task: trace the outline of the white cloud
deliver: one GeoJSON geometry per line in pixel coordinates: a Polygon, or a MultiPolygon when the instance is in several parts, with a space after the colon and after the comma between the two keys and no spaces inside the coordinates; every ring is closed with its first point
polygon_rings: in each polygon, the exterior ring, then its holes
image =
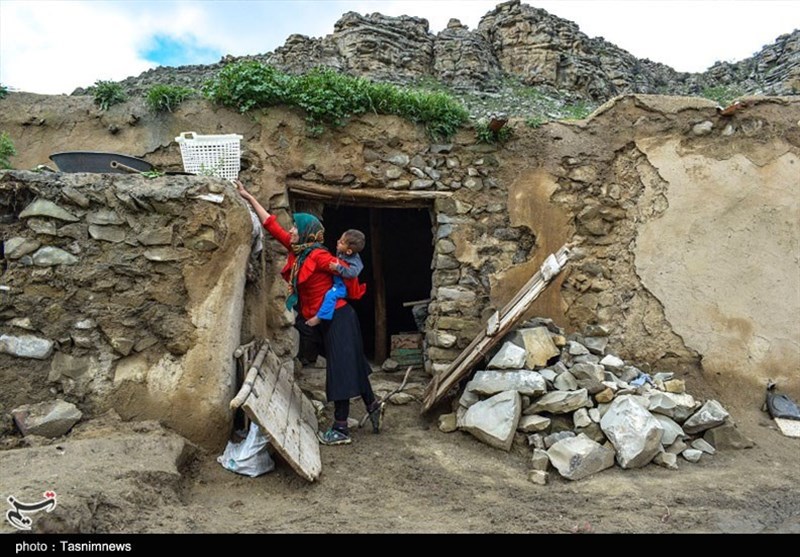
{"type": "Polygon", "coordinates": [[[134,24],[117,14],[109,13],[98,14],[98,9],[90,3],[44,2],[3,2],[0,20],[0,36],[2,40],[1,79],[3,84],[23,90],[54,94],[68,92],[77,87],[91,84],[98,79],[120,79],[149,69],[147,63],[137,57],[135,47],[141,35],[134,24]],[[82,22],[80,26],[70,25],[74,21],[82,22]]]}

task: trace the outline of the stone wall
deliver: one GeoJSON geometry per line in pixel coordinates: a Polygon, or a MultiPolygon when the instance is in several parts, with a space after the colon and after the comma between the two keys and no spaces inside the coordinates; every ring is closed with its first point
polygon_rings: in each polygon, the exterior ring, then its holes
{"type": "Polygon", "coordinates": [[[217,446],[227,440],[231,422],[227,407],[235,387],[235,370],[230,356],[240,341],[245,270],[249,249],[249,216],[236,192],[216,179],[177,176],[152,180],[116,174],[71,174],[12,171],[0,174],[0,211],[3,221],[3,290],[0,302],[0,375],[3,411],[56,394],[75,402],[94,416],[112,407],[125,419],[158,419],[200,445],[217,446]]]}
{"type": "MultiPolygon", "coordinates": [[[[431,144],[420,128],[398,118],[367,115],[313,139],[305,135],[302,113],[280,109],[244,116],[197,101],[185,103],[173,113],[155,118],[133,101],[101,113],[88,98],[12,94],[0,103],[0,128],[8,132],[21,154],[11,160],[20,169],[48,163],[47,154],[61,150],[112,150],[143,157],[163,170],[181,170],[181,160],[173,138],[183,131],[243,134],[242,179],[285,225],[301,191],[360,192],[378,204],[392,195],[430,204],[433,216],[432,300],[426,331],[428,371],[439,372],[470,342],[487,317],[513,297],[546,257],[567,242],[576,244],[575,259],[537,301],[529,314],[551,318],[567,330],[609,335],[609,351],[653,371],[681,367],[692,379],[720,390],[719,398],[744,397],[759,405],[767,377],[778,381],[787,392],[798,394],[800,275],[797,193],[800,149],[800,101],[794,98],[753,98],[734,116],[720,116],[711,101],[679,97],[627,96],[613,99],[585,121],[550,123],[534,129],[513,121],[514,137],[501,147],[476,143],[474,130],[464,129],[447,144],[431,144]]],[[[0,284],[30,284],[23,297],[3,300],[0,333],[19,336],[20,319],[30,318],[36,335],[54,342],[65,370],[96,359],[101,363],[90,392],[117,394],[105,398],[136,418],[138,406],[164,413],[178,429],[198,427],[177,418],[197,402],[193,397],[200,380],[215,386],[203,394],[216,424],[226,420],[232,348],[237,340],[267,335],[280,355],[290,358],[295,347],[292,318],[284,309],[285,283],[277,276],[286,252],[268,239],[259,271],[244,288],[241,274],[251,231],[249,218],[223,183],[223,205],[190,198],[214,184],[205,179],[170,175],[150,183],[142,177],[11,173],[2,182],[27,193],[6,197],[3,236],[6,254],[23,240],[64,249],[75,258],[113,243],[96,235],[98,226],[123,227],[124,240],[114,243],[113,255],[126,263],[112,266],[114,280],[81,270],[83,289],[126,293],[132,284],[175,311],[170,321],[138,309],[144,298],[105,294],[103,299],[127,300],[123,318],[97,314],[96,347],[76,345],[74,325],[85,320],[80,305],[61,304],[54,326],[51,314],[37,315],[39,297],[55,298],[65,269],[84,269],[84,265],[40,268],[6,256],[0,284]],[[171,246],[192,255],[185,261],[152,262],[139,238],[144,229],[160,230],[174,218],[171,246]],[[39,194],[77,217],[75,223],[48,224],[53,218],[19,216],[39,194]],[[131,364],[129,389],[113,389],[119,361],[142,361],[135,345],[147,334],[156,339],[145,367],[131,364]],[[214,301],[227,312],[202,337],[193,307],[214,301]],[[186,365],[190,354],[204,355],[209,338],[229,338],[202,367],[186,365]],[[123,213],[124,224],[89,222],[89,214],[102,208],[123,213]],[[192,241],[212,235],[218,248],[199,252],[192,241]],[[88,208],[65,196],[66,183],[89,200],[88,208]],[[222,296],[205,274],[233,281],[222,296]],[[67,235],[76,224],[87,228],[83,241],[67,235]],[[126,356],[119,351],[120,338],[134,343],[126,356]],[[152,267],[172,269],[171,274],[154,273],[152,267]],[[150,197],[177,196],[152,204],[150,197]],[[218,270],[195,272],[193,265],[218,270]]],[[[6,353],[0,365],[6,384],[23,377],[30,388],[19,397],[38,397],[54,360],[19,359],[6,353]]],[[[73,388],[69,376],[54,388],[73,388]]]]}

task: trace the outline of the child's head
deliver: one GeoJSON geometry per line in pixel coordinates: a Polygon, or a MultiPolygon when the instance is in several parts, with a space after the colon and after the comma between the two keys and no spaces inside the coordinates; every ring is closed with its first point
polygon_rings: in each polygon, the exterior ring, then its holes
{"type": "Polygon", "coordinates": [[[350,229],[345,231],[337,242],[337,252],[349,255],[355,254],[361,252],[365,245],[365,235],[360,231],[356,229],[350,229]]]}

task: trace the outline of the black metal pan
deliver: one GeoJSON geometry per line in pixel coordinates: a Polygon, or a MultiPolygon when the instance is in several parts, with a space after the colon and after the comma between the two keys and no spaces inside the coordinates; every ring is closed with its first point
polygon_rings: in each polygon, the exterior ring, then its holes
{"type": "Polygon", "coordinates": [[[154,170],[153,165],[141,159],[127,155],[108,152],[80,151],[53,153],[49,158],[54,162],[60,171],[72,173],[84,172],[91,173],[129,173],[133,171],[146,172],[154,170]]]}

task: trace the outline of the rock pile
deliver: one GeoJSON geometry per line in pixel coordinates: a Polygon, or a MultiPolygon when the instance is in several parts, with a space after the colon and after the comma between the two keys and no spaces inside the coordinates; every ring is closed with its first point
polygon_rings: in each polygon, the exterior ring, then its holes
{"type": "Polygon", "coordinates": [[[483,370],[477,371],[465,387],[454,413],[440,417],[440,429],[446,431],[464,430],[493,447],[509,451],[516,439],[533,448],[529,480],[546,485],[552,467],[564,478],[578,480],[616,465],[626,469],[643,467],[651,462],[670,469],[678,469],[678,456],[689,462],[698,462],[703,455],[712,455],[720,448],[747,448],[753,444],[738,432],[730,415],[717,400],[699,401],[686,391],[684,380],[667,371],[649,374],[607,352],[608,331],[595,325],[584,334],[567,335],[549,319],[533,319],[509,334],[483,370]]]}

